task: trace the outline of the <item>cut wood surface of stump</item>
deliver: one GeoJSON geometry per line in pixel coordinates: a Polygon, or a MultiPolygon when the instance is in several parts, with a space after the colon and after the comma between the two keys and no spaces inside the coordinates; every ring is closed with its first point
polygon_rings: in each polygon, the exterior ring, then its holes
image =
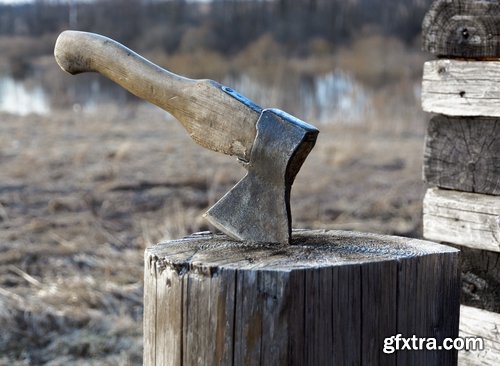
{"type": "Polygon", "coordinates": [[[383,352],[385,338],[401,334],[406,337],[435,337],[438,341],[458,335],[459,296],[458,251],[453,248],[421,240],[343,231],[294,231],[291,245],[275,245],[232,241],[225,236],[202,233],[184,239],[161,243],[145,251],[144,365],[442,365],[456,365],[457,353],[453,351],[397,351],[387,354],[383,352]]]}

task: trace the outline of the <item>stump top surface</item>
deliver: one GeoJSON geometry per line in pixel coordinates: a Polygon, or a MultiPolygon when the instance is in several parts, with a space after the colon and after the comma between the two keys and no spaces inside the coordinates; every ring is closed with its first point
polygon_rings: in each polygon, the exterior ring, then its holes
{"type": "Polygon", "coordinates": [[[334,266],[361,264],[371,262],[399,260],[434,254],[458,253],[458,249],[422,240],[377,234],[334,230],[329,231],[321,230],[298,230],[293,232],[291,245],[247,242],[241,242],[235,241],[224,235],[206,232],[194,234],[183,239],[162,242],[146,250],[146,256],[153,258],[163,265],[173,267],[180,272],[197,269],[203,272],[221,268],[230,269],[266,270],[290,271],[296,269],[329,267],[334,266]]]}

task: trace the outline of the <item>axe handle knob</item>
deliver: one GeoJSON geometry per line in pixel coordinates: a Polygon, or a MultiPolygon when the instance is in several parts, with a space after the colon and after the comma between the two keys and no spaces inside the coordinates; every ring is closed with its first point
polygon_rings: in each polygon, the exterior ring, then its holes
{"type": "Polygon", "coordinates": [[[66,31],[61,33],[56,42],[54,53],[57,62],[62,69],[72,74],[87,72],[97,72],[117,83],[135,95],[152,103],[167,111],[180,121],[193,139],[204,147],[230,155],[235,155],[243,160],[248,161],[256,133],[255,125],[260,115],[259,111],[224,91],[221,85],[211,80],[194,80],[177,75],[154,64],[114,40],[97,34],[75,31],[66,31]]]}

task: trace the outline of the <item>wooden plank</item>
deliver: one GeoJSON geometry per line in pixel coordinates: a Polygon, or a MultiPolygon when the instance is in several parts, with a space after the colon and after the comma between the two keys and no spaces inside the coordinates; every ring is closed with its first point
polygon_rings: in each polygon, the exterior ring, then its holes
{"type": "Polygon", "coordinates": [[[452,116],[481,116],[500,117],[500,61],[470,61],[448,60],[443,59],[425,62],[424,66],[422,88],[422,106],[424,111],[444,114],[452,116]]]}
{"type": "Polygon", "coordinates": [[[422,49],[438,56],[452,57],[479,58],[500,57],[500,2],[496,1],[458,0],[437,0],[432,5],[424,18],[422,26],[422,49]]]}
{"type": "Polygon", "coordinates": [[[424,159],[424,178],[427,183],[434,186],[463,191],[496,195],[500,195],[500,119],[483,117],[450,117],[442,115],[437,115],[432,118],[429,124],[425,142],[424,159]]]}
{"type": "MultiPolygon", "coordinates": [[[[490,278],[500,284],[500,252],[496,252],[485,250],[461,247],[460,264],[463,272],[470,272],[482,278],[490,278]]],[[[498,304],[498,311],[500,311],[500,304],[498,304]]]]}
{"type": "Polygon", "coordinates": [[[423,215],[424,235],[426,239],[467,246],[473,248],[500,252],[500,197],[432,188],[426,191],[423,204],[423,215]]]}
{"type": "Polygon", "coordinates": [[[460,351],[458,357],[458,366],[471,366],[498,365],[500,358],[500,314],[495,313],[467,306],[461,306],[460,315],[460,337],[481,337],[484,341],[484,350],[472,351],[460,351]]]}
{"type": "MultiPolygon", "coordinates": [[[[293,245],[235,242],[222,235],[206,235],[164,243],[148,249],[147,254],[160,262],[162,271],[158,279],[166,273],[176,274],[169,277],[178,283],[157,282],[155,289],[144,298],[159,305],[168,303],[163,299],[154,299],[155,296],[168,297],[172,292],[158,288],[166,285],[183,290],[174,308],[181,311],[169,310],[169,314],[177,314],[177,319],[169,319],[175,326],[157,324],[166,320],[165,316],[157,317],[159,311],[144,313],[150,318],[144,324],[155,324],[155,329],[162,332],[182,326],[178,336],[182,343],[164,342],[156,345],[156,364],[171,365],[167,354],[182,354],[182,364],[253,365],[316,365],[347,364],[392,365],[419,364],[418,360],[425,360],[426,364],[453,365],[453,352],[409,352],[400,364],[396,354],[388,355],[383,353],[384,338],[398,334],[403,328],[409,337],[419,330],[427,337],[455,337],[458,333],[459,292],[458,251],[452,248],[420,240],[362,233],[335,231],[300,231],[293,234],[293,245]],[[421,289],[421,295],[412,299],[407,289],[421,289]],[[414,271],[402,271],[403,266],[412,267],[414,271]]],[[[145,357],[145,366],[152,365],[149,357],[145,357]]],[[[150,342],[160,339],[157,334],[150,342]]]]}

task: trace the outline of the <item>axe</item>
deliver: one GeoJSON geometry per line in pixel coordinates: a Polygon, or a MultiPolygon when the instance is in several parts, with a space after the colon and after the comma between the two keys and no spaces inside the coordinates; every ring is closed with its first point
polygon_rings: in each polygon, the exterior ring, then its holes
{"type": "Polygon", "coordinates": [[[319,131],[314,127],[278,109],[263,109],[239,93],[212,80],[195,80],[176,75],[152,63],[114,40],[97,34],[74,31],[65,31],[59,35],[55,45],[55,58],[61,68],[71,74],[87,72],[98,72],[120,85],[133,94],[158,106],[173,115],[184,127],[195,142],[208,149],[237,157],[248,171],[244,178],[204,214],[205,218],[218,229],[237,240],[277,243],[288,243],[291,235],[290,189],[295,177],[315,143],[319,131]]]}

